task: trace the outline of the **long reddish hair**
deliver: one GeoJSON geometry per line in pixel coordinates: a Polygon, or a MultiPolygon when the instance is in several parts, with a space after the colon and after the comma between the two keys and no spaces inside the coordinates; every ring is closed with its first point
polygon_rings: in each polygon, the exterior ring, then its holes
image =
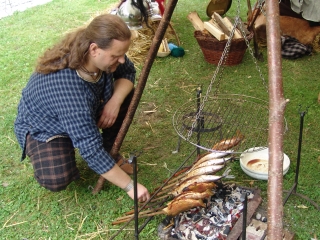
{"type": "Polygon", "coordinates": [[[87,62],[88,58],[88,51],[91,43],[96,43],[99,48],[103,49],[107,49],[111,46],[112,40],[125,41],[131,39],[131,32],[125,23],[119,16],[108,14],[103,14],[93,19],[91,23],[86,27],[82,27],[73,32],[69,33],[59,42],[44,52],[43,56],[40,57],[36,66],[36,72],[46,74],[66,68],[76,69],[87,62]]]}

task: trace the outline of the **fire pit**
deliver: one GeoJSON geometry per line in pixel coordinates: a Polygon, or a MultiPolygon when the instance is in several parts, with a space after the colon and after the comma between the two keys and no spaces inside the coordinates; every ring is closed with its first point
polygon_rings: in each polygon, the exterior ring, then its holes
{"type": "Polygon", "coordinates": [[[173,218],[167,216],[158,227],[158,234],[161,239],[172,240],[181,239],[179,240],[192,239],[206,239],[210,240],[221,239],[237,239],[242,231],[242,216],[244,208],[244,203],[247,198],[248,204],[247,219],[250,219],[261,202],[260,191],[252,189],[236,186],[235,184],[225,185],[221,183],[216,190],[216,193],[206,200],[204,201],[206,206],[193,208],[188,211],[179,214],[173,218]]]}

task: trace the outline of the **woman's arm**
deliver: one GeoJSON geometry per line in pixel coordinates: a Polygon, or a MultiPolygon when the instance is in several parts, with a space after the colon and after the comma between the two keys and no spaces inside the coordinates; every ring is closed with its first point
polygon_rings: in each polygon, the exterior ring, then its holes
{"type": "MultiPolygon", "coordinates": [[[[124,189],[130,184],[131,180],[130,176],[125,173],[116,163],[113,168],[107,172],[103,174],[101,174],[104,178],[120,188],[124,189]]],[[[147,189],[142,185],[138,183],[137,186],[137,195],[139,202],[143,202],[149,199],[150,195],[147,189]]],[[[133,200],[134,197],[134,190],[132,187],[127,193],[133,200]]]]}

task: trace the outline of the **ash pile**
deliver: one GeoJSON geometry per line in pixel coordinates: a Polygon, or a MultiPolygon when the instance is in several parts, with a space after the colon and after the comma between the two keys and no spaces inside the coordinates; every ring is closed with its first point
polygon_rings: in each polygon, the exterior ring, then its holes
{"type": "Polygon", "coordinates": [[[205,207],[195,207],[187,211],[180,213],[174,217],[166,217],[158,227],[158,235],[160,239],[173,240],[179,239],[182,240],[195,240],[199,239],[204,240],[225,240],[234,227],[243,212],[245,201],[250,202],[255,196],[255,191],[251,189],[240,187],[234,184],[226,184],[220,183],[215,190],[215,194],[204,200],[205,207]]]}

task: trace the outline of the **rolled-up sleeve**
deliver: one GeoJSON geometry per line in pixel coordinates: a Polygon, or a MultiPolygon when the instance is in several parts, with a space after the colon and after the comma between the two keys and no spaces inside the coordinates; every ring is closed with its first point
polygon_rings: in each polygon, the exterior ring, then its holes
{"type": "Polygon", "coordinates": [[[72,113],[72,119],[70,119],[70,114],[68,113],[61,115],[60,119],[61,123],[65,126],[67,132],[73,143],[74,147],[79,149],[79,153],[88,164],[89,167],[98,174],[102,174],[110,170],[115,165],[115,161],[110,155],[103,147],[102,138],[98,128],[94,120],[92,115],[87,111],[81,111],[72,113]]]}

